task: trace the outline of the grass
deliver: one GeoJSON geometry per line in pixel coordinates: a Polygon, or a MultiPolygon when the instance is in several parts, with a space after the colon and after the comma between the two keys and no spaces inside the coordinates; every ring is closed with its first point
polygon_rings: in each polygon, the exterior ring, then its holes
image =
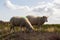
{"type": "MultiPolygon", "coordinates": [[[[42,27],[38,27],[37,25],[33,25],[33,27],[34,27],[36,31],[47,32],[60,32],[60,24],[46,24],[42,25],[42,27]]],[[[10,30],[10,24],[5,25],[1,24],[0,25],[0,32],[1,32],[5,31],[3,32],[8,31],[10,30]]],[[[17,32],[18,31],[24,31],[26,28],[15,27],[15,31],[17,32]]],[[[12,31],[13,31],[13,30],[12,29],[12,31]]]]}
{"type": "MultiPolygon", "coordinates": [[[[38,27],[37,25],[33,25],[33,27],[34,27],[36,31],[43,32],[60,32],[60,24],[46,24],[42,25],[42,27],[38,27]]],[[[11,31],[10,30],[10,24],[4,25],[6,24],[2,25],[4,24],[0,24],[0,37],[5,35],[8,34],[13,33],[14,30],[11,31]]],[[[24,31],[27,29],[25,28],[16,27],[13,29],[15,29],[15,32],[24,31]]]]}

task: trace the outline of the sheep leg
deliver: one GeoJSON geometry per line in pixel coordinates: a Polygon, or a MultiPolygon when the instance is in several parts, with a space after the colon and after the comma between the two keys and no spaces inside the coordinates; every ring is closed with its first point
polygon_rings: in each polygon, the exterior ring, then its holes
{"type": "Polygon", "coordinates": [[[15,33],[14,26],[15,25],[11,25],[10,29],[11,30],[9,31],[14,30],[15,33]]]}
{"type": "Polygon", "coordinates": [[[23,23],[22,21],[20,24],[21,29],[22,29],[23,23]]]}

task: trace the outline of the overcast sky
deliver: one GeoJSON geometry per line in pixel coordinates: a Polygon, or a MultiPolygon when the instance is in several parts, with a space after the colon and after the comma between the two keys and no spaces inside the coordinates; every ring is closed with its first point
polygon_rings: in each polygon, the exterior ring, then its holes
{"type": "Polygon", "coordinates": [[[60,24],[60,0],[0,0],[0,20],[7,21],[9,21],[12,16],[24,16],[25,17],[27,15],[42,16],[48,16],[48,22],[46,23],[53,24],[60,24]]]}

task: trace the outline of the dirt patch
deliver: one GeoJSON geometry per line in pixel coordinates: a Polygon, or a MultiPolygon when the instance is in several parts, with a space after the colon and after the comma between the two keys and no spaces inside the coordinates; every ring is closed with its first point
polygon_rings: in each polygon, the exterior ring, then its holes
{"type": "Polygon", "coordinates": [[[12,33],[5,36],[4,35],[4,40],[60,40],[60,33],[56,32],[15,32],[17,33],[12,33]]]}

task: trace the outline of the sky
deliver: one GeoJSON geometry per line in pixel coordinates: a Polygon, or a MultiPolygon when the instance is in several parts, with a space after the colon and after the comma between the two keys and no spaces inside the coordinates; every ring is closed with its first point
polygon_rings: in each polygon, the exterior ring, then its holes
{"type": "Polygon", "coordinates": [[[0,0],[0,20],[7,21],[8,21],[12,18],[10,17],[16,16],[20,16],[25,17],[27,15],[40,16],[47,16],[48,18],[48,22],[45,23],[50,24],[60,24],[60,0],[0,0]]]}

